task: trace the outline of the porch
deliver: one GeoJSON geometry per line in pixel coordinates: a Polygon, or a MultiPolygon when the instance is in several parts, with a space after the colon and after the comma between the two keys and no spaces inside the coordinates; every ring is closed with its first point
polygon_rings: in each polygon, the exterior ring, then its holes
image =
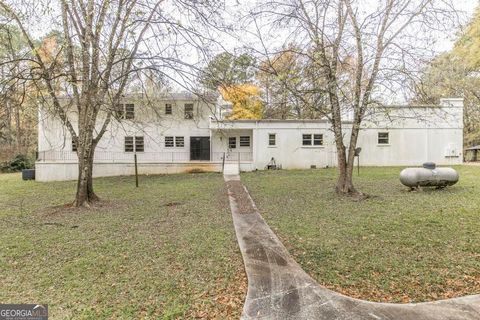
{"type": "Polygon", "coordinates": [[[211,129],[211,143],[212,153],[214,156],[220,154],[220,158],[226,162],[250,163],[254,163],[254,134],[253,129],[226,129],[224,128],[220,129],[211,129]]]}
{"type": "MultiPolygon", "coordinates": [[[[201,160],[192,159],[192,153],[176,151],[170,152],[117,152],[97,150],[94,155],[94,163],[135,163],[135,154],[137,158],[137,163],[152,163],[150,164],[160,163],[222,163],[223,161],[252,162],[252,154],[249,150],[233,151],[226,151],[210,152],[208,156],[201,160]]],[[[38,151],[37,162],[46,163],[78,163],[78,157],[76,152],[60,150],[48,150],[39,152],[38,151]]]]}
{"type": "MultiPolygon", "coordinates": [[[[93,176],[98,177],[129,175],[135,175],[135,155],[138,173],[143,175],[156,174],[167,174],[191,172],[223,172],[226,163],[234,163],[239,167],[241,171],[252,171],[252,153],[244,152],[229,153],[228,158],[225,152],[210,152],[210,160],[191,160],[191,152],[139,152],[135,153],[119,152],[114,152],[97,150],[94,157],[93,176]]],[[[35,165],[36,171],[36,180],[41,181],[56,181],[75,180],[78,176],[78,158],[76,152],[52,150],[39,152],[35,165]]]]}

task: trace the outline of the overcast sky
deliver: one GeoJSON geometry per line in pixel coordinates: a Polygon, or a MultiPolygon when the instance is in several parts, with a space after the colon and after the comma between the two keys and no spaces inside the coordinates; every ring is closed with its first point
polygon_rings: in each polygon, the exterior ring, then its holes
{"type": "MultiPolygon", "coordinates": [[[[256,4],[260,0],[226,0],[228,14],[225,17],[226,21],[233,23],[237,21],[241,11],[247,10],[256,4]]],[[[463,19],[464,25],[470,21],[475,9],[480,4],[480,0],[455,0],[456,9],[461,13],[463,19]]],[[[223,40],[221,42],[222,46],[229,51],[233,51],[234,49],[242,46],[249,42],[249,38],[246,32],[241,39],[235,39],[226,34],[220,36],[223,40]]],[[[451,49],[457,37],[459,30],[452,30],[451,34],[443,34],[443,37],[438,39],[438,52],[447,51],[451,49]]],[[[366,0],[364,5],[368,6],[368,0],[366,0]]]]}
{"type": "MultiPolygon", "coordinates": [[[[478,0],[456,0],[456,4],[458,9],[464,12],[465,16],[465,20],[467,23],[471,19],[476,7],[480,4],[478,0]]],[[[452,34],[450,35],[446,35],[444,41],[438,43],[440,43],[439,49],[443,51],[447,51],[451,49],[456,38],[456,36],[458,32],[452,32],[452,34]]]]}

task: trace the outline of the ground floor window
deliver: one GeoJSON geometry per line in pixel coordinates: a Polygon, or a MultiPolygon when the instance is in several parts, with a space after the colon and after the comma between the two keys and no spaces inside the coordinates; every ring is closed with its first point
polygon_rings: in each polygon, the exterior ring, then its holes
{"type": "Polygon", "coordinates": [[[124,142],[124,148],[125,152],[144,152],[144,137],[142,136],[126,136],[124,142]]]}
{"type": "Polygon", "coordinates": [[[302,137],[302,145],[306,146],[310,146],[312,143],[312,135],[310,134],[303,134],[302,137]]]}
{"type": "Polygon", "coordinates": [[[135,151],[138,152],[144,152],[144,137],[142,136],[138,136],[136,137],[135,138],[135,151]]]}
{"type": "Polygon", "coordinates": [[[172,136],[166,136],[165,139],[165,147],[174,147],[174,137],[172,136]]]}
{"type": "Polygon", "coordinates": [[[313,143],[315,146],[319,146],[323,145],[323,134],[314,134],[313,137],[313,143]]]}
{"type": "Polygon", "coordinates": [[[182,136],[176,136],[175,139],[175,146],[178,147],[184,147],[184,137],[182,136]]]}
{"type": "Polygon", "coordinates": [[[236,147],[236,137],[229,137],[228,143],[229,149],[235,149],[236,147]]]}
{"type": "Polygon", "coordinates": [[[276,134],[269,134],[268,137],[268,145],[271,146],[276,146],[276,134]]]}
{"type": "Polygon", "coordinates": [[[250,136],[240,136],[240,147],[250,147],[250,136]]]}
{"type": "Polygon", "coordinates": [[[387,132],[379,132],[378,135],[378,140],[377,138],[378,144],[384,145],[388,145],[389,143],[389,133],[387,132]]]}
{"type": "Polygon", "coordinates": [[[302,145],[305,146],[322,146],[323,144],[323,134],[303,134],[302,137],[302,145]]]}
{"type": "Polygon", "coordinates": [[[176,147],[180,148],[185,146],[185,141],[184,136],[166,136],[165,139],[165,147],[167,148],[176,147]]]}

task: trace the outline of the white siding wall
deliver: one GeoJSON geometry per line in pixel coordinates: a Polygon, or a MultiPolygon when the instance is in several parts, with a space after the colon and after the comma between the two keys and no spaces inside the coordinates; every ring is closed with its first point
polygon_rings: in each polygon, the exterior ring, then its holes
{"type": "MultiPolygon", "coordinates": [[[[211,136],[211,144],[212,160],[219,162],[223,153],[238,152],[251,155],[251,161],[242,161],[242,170],[264,169],[273,157],[284,169],[337,166],[337,157],[333,134],[327,121],[320,120],[302,121],[277,120],[218,122],[209,120],[214,111],[212,107],[200,102],[185,99],[176,101],[160,100],[150,107],[144,108],[137,102],[135,122],[125,120],[120,123],[113,121],[96,149],[97,153],[112,153],[124,156],[123,161],[111,161],[107,159],[96,164],[95,176],[132,174],[133,153],[124,153],[124,136],[143,136],[145,145],[145,158],[139,157],[144,173],[166,173],[193,169],[185,164],[162,165],[160,160],[146,157],[148,153],[165,154],[175,153],[185,160],[189,160],[190,136],[211,136]],[[323,146],[302,146],[302,134],[323,134],[323,146]],[[165,148],[165,136],[183,136],[185,143],[184,147],[165,148]],[[184,119],[184,104],[194,102],[194,120],[184,119]],[[251,147],[240,147],[240,136],[251,136],[251,147]],[[237,149],[228,150],[228,137],[237,137],[237,149]],[[276,146],[268,146],[268,134],[276,134],[276,146]],[[173,115],[165,115],[165,103],[172,103],[173,115]]],[[[362,148],[360,165],[383,166],[395,165],[416,166],[430,160],[441,165],[462,163],[463,133],[463,101],[458,99],[443,100],[441,107],[389,107],[370,114],[363,124],[358,141],[357,146],[362,148]],[[379,145],[377,142],[379,132],[389,132],[389,145],[379,145]]],[[[39,152],[52,150],[71,152],[71,137],[59,120],[39,110],[39,152]]],[[[37,164],[37,180],[56,180],[75,179],[77,166],[71,163],[59,165],[69,161],[45,161],[37,164]]],[[[347,140],[351,126],[347,123],[343,126],[347,140]]],[[[221,170],[219,166],[206,166],[205,170],[221,170]]],[[[70,115],[76,128],[75,114],[70,115]]]]}
{"type": "MultiPolygon", "coordinates": [[[[120,122],[113,120],[97,147],[96,151],[100,152],[105,151],[119,153],[124,153],[124,136],[144,136],[145,152],[169,152],[188,153],[190,145],[190,136],[210,136],[209,124],[210,108],[202,103],[186,100],[179,100],[174,103],[165,99],[164,101],[158,101],[154,107],[142,108],[140,104],[135,104],[135,121],[127,120],[120,122]],[[183,136],[185,140],[185,146],[182,148],[166,148],[164,142],[165,136],[183,136]],[[188,120],[184,118],[184,103],[194,103],[194,119],[188,120]],[[173,106],[173,115],[165,115],[165,104],[170,102],[173,106]]],[[[39,151],[58,150],[71,151],[71,137],[69,133],[58,118],[52,116],[47,113],[40,110],[39,117],[39,151]]],[[[72,112],[68,115],[76,129],[77,127],[76,114],[72,112]]],[[[101,123],[98,124],[99,130],[101,123]]]]}
{"type": "Polygon", "coordinates": [[[324,124],[313,126],[311,124],[288,128],[275,128],[272,124],[270,128],[260,128],[255,131],[255,140],[254,142],[257,146],[257,151],[255,157],[258,170],[262,169],[268,164],[272,157],[275,158],[276,163],[282,165],[283,168],[310,168],[311,166],[322,167],[331,166],[331,147],[333,144],[333,137],[331,133],[324,128],[324,124]],[[323,146],[302,146],[302,134],[323,134],[323,146]],[[276,134],[276,146],[269,146],[269,134],[276,134]]]}
{"type": "MultiPolygon", "coordinates": [[[[357,146],[362,148],[360,159],[362,165],[381,166],[401,165],[418,166],[424,162],[432,161],[442,165],[462,164],[463,130],[463,103],[461,99],[442,100],[441,106],[429,107],[390,107],[378,109],[367,117],[360,132],[357,146]],[[389,145],[378,145],[378,132],[389,132],[389,145]]],[[[225,132],[243,130],[252,130],[254,165],[255,169],[264,169],[272,157],[284,168],[309,168],[313,165],[317,167],[337,166],[336,147],[334,141],[334,137],[329,124],[325,121],[259,120],[261,121],[242,121],[215,123],[213,125],[225,132]],[[317,134],[323,134],[324,145],[307,147],[302,145],[302,134],[317,134]],[[270,133],[276,134],[277,143],[275,147],[268,146],[268,137],[270,133]]],[[[348,147],[351,125],[346,123],[343,127],[345,136],[345,143],[348,147]]]]}

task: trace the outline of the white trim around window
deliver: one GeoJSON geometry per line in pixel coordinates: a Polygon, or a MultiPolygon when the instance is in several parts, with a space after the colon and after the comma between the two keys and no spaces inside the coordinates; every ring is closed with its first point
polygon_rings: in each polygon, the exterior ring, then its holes
{"type": "Polygon", "coordinates": [[[145,150],[144,136],[125,136],[124,139],[124,152],[128,153],[139,152],[144,152],[145,150]]]}
{"type": "Polygon", "coordinates": [[[185,146],[185,137],[183,136],[165,136],[164,139],[164,147],[167,148],[184,148],[185,146]]]}
{"type": "Polygon", "coordinates": [[[277,137],[276,133],[268,133],[268,147],[272,148],[277,147],[277,137]]]}
{"type": "Polygon", "coordinates": [[[240,136],[239,139],[239,146],[242,147],[251,147],[251,137],[249,136],[240,136]]]}
{"type": "Polygon", "coordinates": [[[377,146],[390,146],[390,137],[389,132],[383,131],[377,133],[377,146]]]}
{"type": "Polygon", "coordinates": [[[324,135],[320,133],[303,133],[301,137],[302,139],[302,145],[300,145],[304,148],[323,148],[324,146],[324,135]]]}
{"type": "Polygon", "coordinates": [[[237,145],[237,138],[235,137],[228,137],[228,148],[231,149],[236,149],[237,145]]]}

